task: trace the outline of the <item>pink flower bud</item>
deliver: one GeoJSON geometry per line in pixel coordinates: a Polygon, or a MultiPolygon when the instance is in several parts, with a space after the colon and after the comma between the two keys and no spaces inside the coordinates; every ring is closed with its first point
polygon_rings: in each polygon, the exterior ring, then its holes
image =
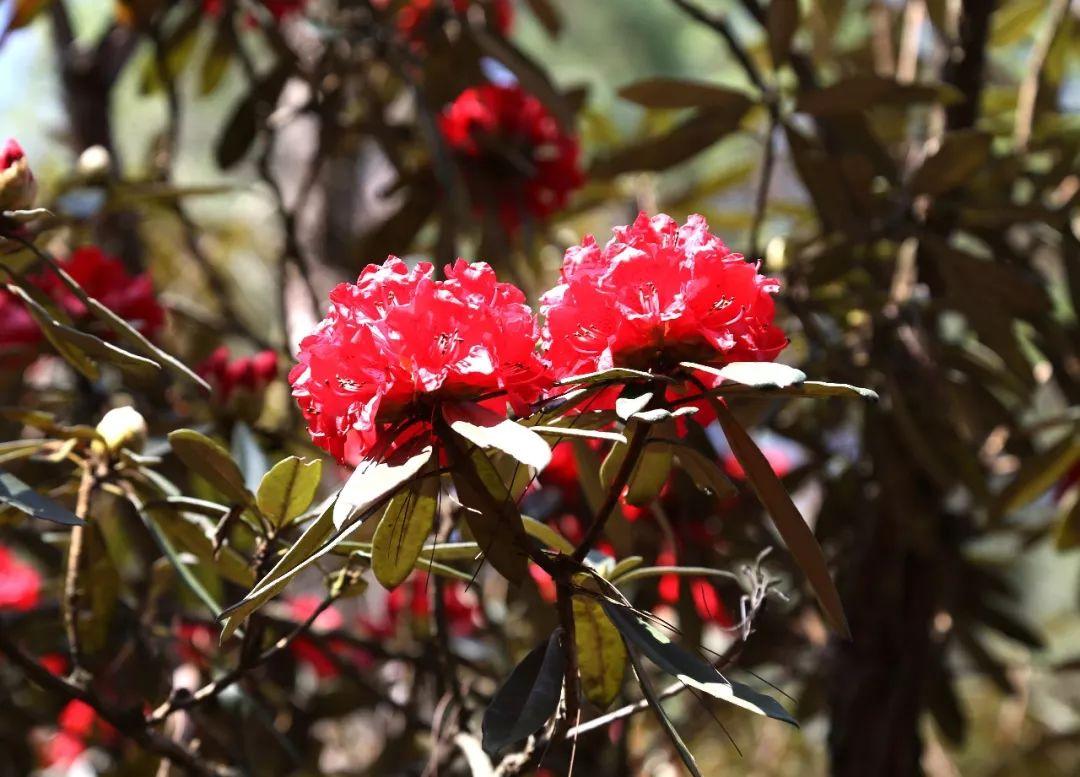
{"type": "Polygon", "coordinates": [[[33,206],[36,193],[36,183],[28,162],[20,145],[13,139],[9,139],[0,152],[0,211],[8,211],[29,209],[33,206]]]}

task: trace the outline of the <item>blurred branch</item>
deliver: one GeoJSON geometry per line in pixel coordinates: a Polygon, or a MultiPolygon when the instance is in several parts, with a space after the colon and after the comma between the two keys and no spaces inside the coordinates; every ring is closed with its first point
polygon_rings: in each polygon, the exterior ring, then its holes
{"type": "Polygon", "coordinates": [[[106,703],[90,690],[53,674],[20,649],[7,635],[6,629],[0,627],[0,651],[32,681],[39,686],[68,700],[78,700],[90,706],[103,719],[121,733],[149,751],[161,756],[177,766],[201,777],[233,777],[236,773],[230,768],[204,760],[172,739],[146,728],[138,708],[130,710],[121,710],[106,703]]]}
{"type": "Polygon", "coordinates": [[[958,129],[972,127],[978,114],[984,83],[983,74],[991,19],[997,0],[963,0],[958,26],[959,40],[952,50],[944,72],[944,81],[958,88],[964,99],[946,107],[946,121],[949,129],[958,129]]]}

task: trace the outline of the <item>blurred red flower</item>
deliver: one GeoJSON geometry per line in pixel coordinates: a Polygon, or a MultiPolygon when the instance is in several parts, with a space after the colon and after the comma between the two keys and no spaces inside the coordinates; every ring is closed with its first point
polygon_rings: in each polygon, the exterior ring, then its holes
{"type": "Polygon", "coordinates": [[[260,395],[276,377],[278,372],[278,356],[273,350],[261,351],[251,356],[230,359],[230,353],[227,346],[221,346],[197,367],[197,373],[210,384],[214,391],[214,401],[224,405],[237,396],[247,397],[260,395]]]}
{"type": "Polygon", "coordinates": [[[26,611],[34,608],[39,600],[41,585],[41,577],[35,568],[19,559],[7,548],[0,544],[0,611],[26,611]]]}
{"type": "Polygon", "coordinates": [[[36,347],[42,340],[41,331],[22,302],[9,292],[0,287],[0,365],[9,366],[9,357],[17,363],[27,356],[33,356],[36,352],[36,347]]]}
{"type": "MultiPolygon", "coordinates": [[[[279,21],[301,12],[306,4],[307,0],[261,0],[261,4],[268,10],[275,20],[279,21]]],[[[203,0],[203,13],[217,18],[225,9],[225,0],[203,0]]],[[[235,7],[240,8],[241,4],[237,2],[235,7]]]]}
{"type": "Polygon", "coordinates": [[[774,304],[771,295],[779,289],[778,281],[758,274],[758,267],[728,249],[720,239],[709,232],[705,218],[694,214],[682,227],[666,214],[650,218],[642,212],[632,225],[616,228],[612,239],[602,248],[592,236],[566,251],[559,284],[542,296],[540,309],[546,318],[542,338],[557,378],[618,366],[657,370],[670,369],[683,360],[711,363],[773,360],[788,342],[782,331],[773,324],[774,304]]]}
{"type": "Polygon", "coordinates": [[[431,264],[424,262],[411,269],[397,257],[391,257],[382,265],[368,265],[355,284],[340,284],[330,293],[331,307],[329,314],[300,345],[299,362],[288,376],[314,441],[342,461],[357,461],[377,446],[398,447],[430,432],[431,402],[436,399],[480,399],[492,392],[506,392],[493,401],[500,406],[507,401],[523,411],[546,386],[547,372],[536,351],[537,323],[521,291],[511,284],[498,282],[491,267],[481,262],[470,264],[460,260],[445,269],[446,280],[433,281],[431,264]]]}
{"type": "MultiPolygon", "coordinates": [[[[164,312],[156,296],[150,276],[146,272],[131,276],[118,259],[110,256],[97,247],[87,246],[76,249],[67,259],[60,262],[64,270],[92,297],[126,320],[147,337],[153,337],[164,323],[164,312]]],[[[52,272],[46,271],[37,279],[37,284],[53,297],[74,320],[78,321],[89,316],[86,307],[52,272]]]]}
{"type": "Polygon", "coordinates": [[[514,232],[526,217],[543,219],[565,206],[571,193],[582,186],[584,179],[579,160],[580,150],[577,139],[563,130],[554,117],[540,101],[517,85],[486,84],[463,91],[440,117],[440,128],[447,143],[463,162],[462,167],[477,211],[495,213],[508,232],[514,232]]]}

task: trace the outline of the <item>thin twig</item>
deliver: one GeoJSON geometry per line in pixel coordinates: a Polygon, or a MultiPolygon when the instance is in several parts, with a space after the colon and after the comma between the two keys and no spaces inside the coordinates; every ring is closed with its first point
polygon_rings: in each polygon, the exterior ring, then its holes
{"type": "MultiPolygon", "coordinates": [[[[85,545],[86,525],[75,525],[71,531],[64,584],[63,617],[73,670],[78,673],[81,668],[81,643],[78,624],[80,603],[82,594],[81,585],[81,563],[85,545]]],[[[89,514],[91,501],[97,482],[92,463],[88,461],[84,464],[77,496],[75,511],[76,517],[85,521],[89,514]]]]}
{"type": "Polygon", "coordinates": [[[1018,151],[1026,150],[1031,136],[1042,73],[1051,47],[1063,23],[1070,4],[1070,0],[1051,0],[1048,11],[1048,18],[1032,48],[1025,73],[1019,88],[1015,119],[1014,137],[1018,151]]]}

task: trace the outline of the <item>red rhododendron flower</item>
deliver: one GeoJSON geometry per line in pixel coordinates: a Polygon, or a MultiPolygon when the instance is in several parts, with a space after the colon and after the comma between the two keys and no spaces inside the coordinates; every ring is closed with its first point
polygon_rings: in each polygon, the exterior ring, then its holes
{"type": "Polygon", "coordinates": [[[541,298],[541,310],[545,315],[544,338],[546,354],[560,378],[618,366],[664,371],[685,360],[715,364],[737,361],[769,361],[788,344],[783,332],[773,324],[774,304],[771,295],[778,290],[778,281],[759,275],[757,266],[729,250],[719,238],[709,232],[705,218],[694,214],[682,227],[666,214],[650,218],[642,213],[632,225],[616,228],[612,239],[602,248],[591,235],[565,253],[560,283],[541,298]]]}
{"type": "Polygon", "coordinates": [[[502,407],[506,401],[524,412],[546,385],[547,371],[536,351],[537,323],[521,291],[511,284],[498,282],[490,265],[459,260],[445,269],[446,280],[433,280],[431,264],[424,262],[411,269],[397,257],[391,257],[382,265],[368,265],[355,284],[340,284],[331,293],[330,314],[300,344],[299,362],[288,376],[314,441],[343,461],[356,461],[378,445],[398,447],[429,432],[433,406],[440,399],[480,399],[494,391],[504,395],[487,401],[502,407]]]}
{"type": "Polygon", "coordinates": [[[278,356],[273,350],[261,351],[249,357],[238,357],[231,360],[228,346],[221,346],[197,367],[197,373],[209,383],[214,391],[213,397],[222,404],[227,403],[236,395],[258,395],[276,378],[278,370],[278,356]]]}
{"type": "MultiPolygon", "coordinates": [[[[311,667],[319,678],[327,678],[337,676],[339,672],[337,664],[327,652],[328,649],[337,652],[345,649],[346,645],[333,641],[325,646],[318,641],[302,634],[290,644],[290,650],[298,662],[306,664],[311,667]]],[[[298,622],[304,622],[315,613],[322,602],[322,597],[312,594],[294,596],[287,602],[291,617],[298,622]]],[[[311,631],[315,633],[338,630],[343,626],[344,620],[339,610],[333,607],[327,607],[317,616],[311,626],[311,631]]]]}
{"type": "Polygon", "coordinates": [[[489,84],[465,90],[440,116],[440,129],[449,146],[464,161],[462,166],[475,206],[482,211],[494,211],[507,231],[514,231],[526,216],[543,219],[565,206],[571,193],[582,185],[584,180],[579,164],[580,148],[576,138],[566,133],[543,104],[516,84],[508,86],[489,84]]]}
{"type": "MultiPolygon", "coordinates": [[[[151,337],[159,331],[164,321],[164,312],[156,297],[151,279],[148,273],[131,276],[119,260],[106,254],[97,247],[80,247],[59,264],[86,292],[131,324],[146,336],[151,337]]],[[[85,305],[52,272],[45,272],[37,283],[52,296],[73,319],[80,320],[88,315],[85,305]]]]}
{"type": "Polygon", "coordinates": [[[0,211],[24,210],[32,207],[36,193],[36,183],[29,164],[19,143],[13,139],[8,139],[0,151],[0,211]]]}
{"type": "Polygon", "coordinates": [[[0,544],[0,611],[8,610],[23,611],[32,609],[37,605],[41,587],[41,577],[34,567],[20,560],[7,548],[0,544]]]}

